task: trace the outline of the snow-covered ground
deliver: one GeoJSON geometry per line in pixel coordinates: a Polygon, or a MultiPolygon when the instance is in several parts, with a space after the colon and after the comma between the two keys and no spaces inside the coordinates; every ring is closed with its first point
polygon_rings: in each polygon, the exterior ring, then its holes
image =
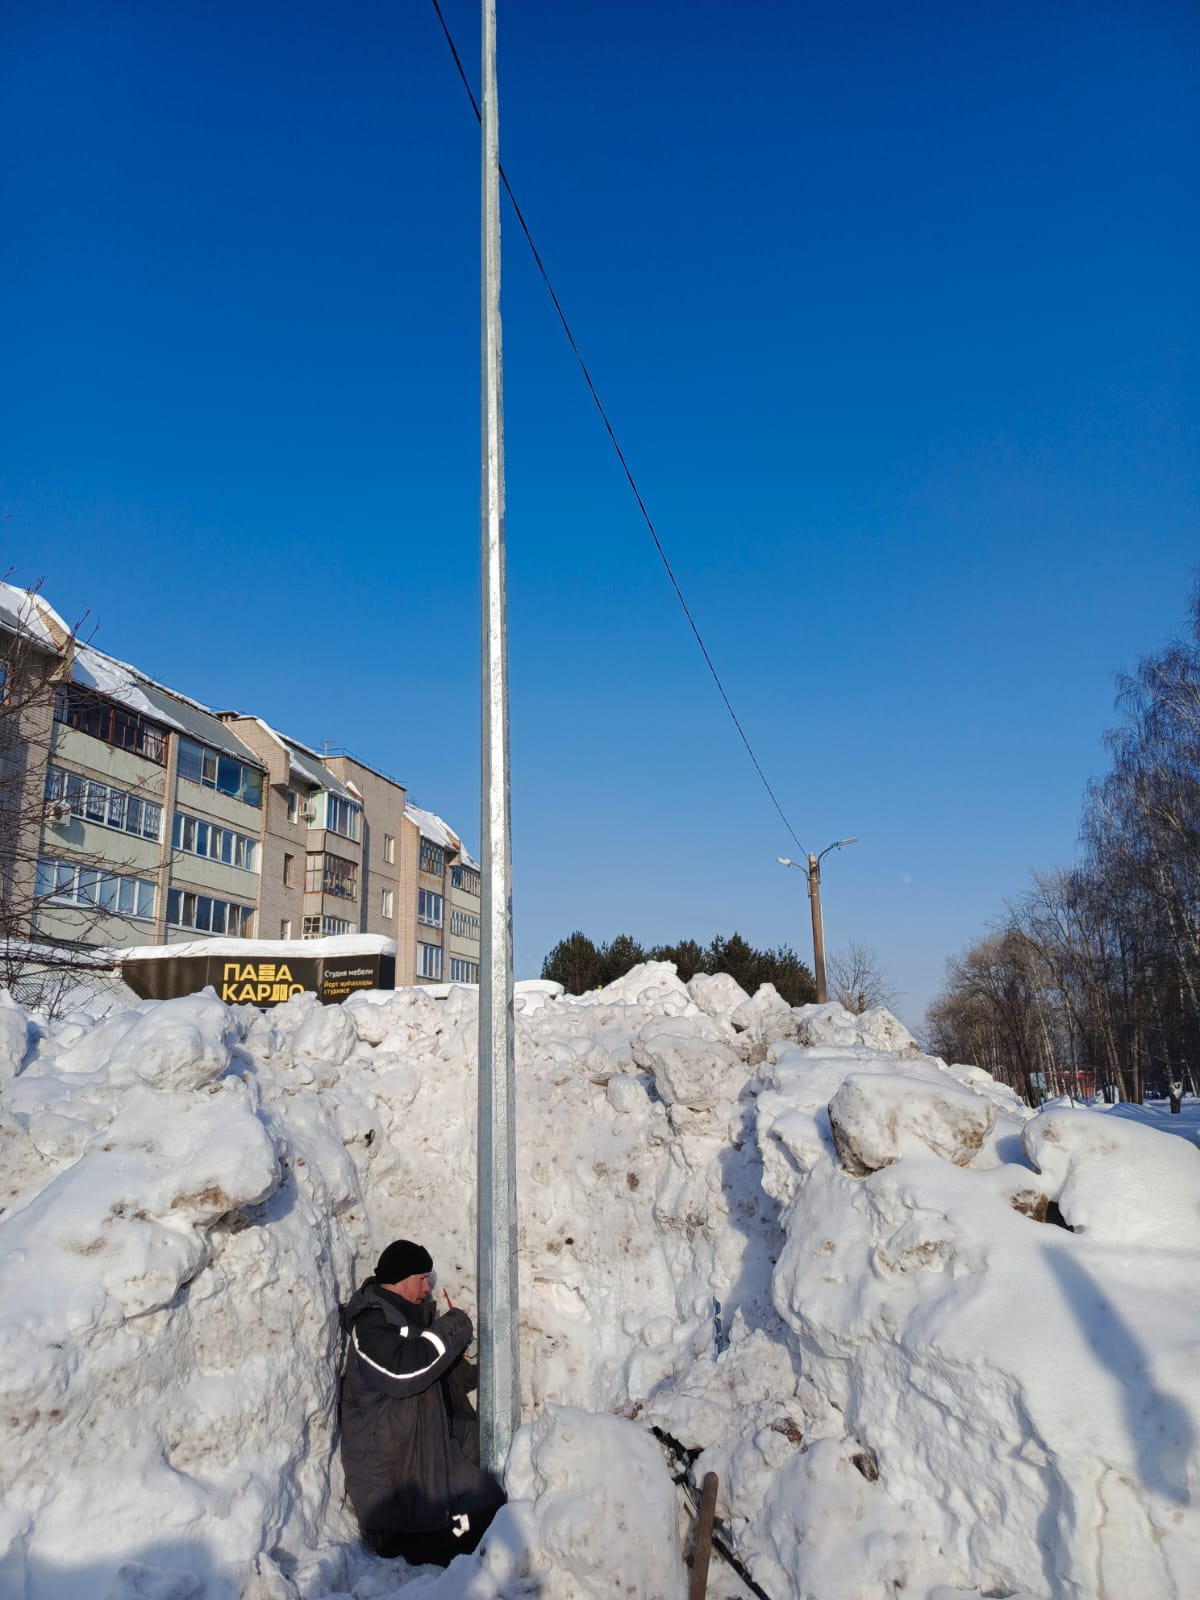
{"type": "MultiPolygon", "coordinates": [[[[853,1018],[836,1006],[789,1009],[769,987],[750,1000],[724,976],[681,983],[668,965],[644,965],[607,989],[577,999],[525,985],[517,997],[521,1325],[524,1417],[506,1472],[510,1500],[480,1552],[441,1571],[376,1560],[358,1542],[335,1455],[339,1304],[392,1236],[422,1239],[455,1303],[472,1310],[476,992],[401,990],[323,1008],[305,994],[266,1014],[204,996],[40,1023],[0,995],[0,1596],[40,1600],[385,1600],[685,1596],[691,1519],[653,1428],[691,1454],[693,1482],[715,1470],[723,1534],[769,1600],[949,1600],[953,1594],[1176,1599],[1200,1593],[1200,1332],[1196,1288],[1200,1167],[1195,1118],[1053,1106],[1034,1116],[983,1072],[927,1059],[886,1011],[853,1018]]],[[[751,1593],[715,1554],[709,1596],[751,1593]]]]}

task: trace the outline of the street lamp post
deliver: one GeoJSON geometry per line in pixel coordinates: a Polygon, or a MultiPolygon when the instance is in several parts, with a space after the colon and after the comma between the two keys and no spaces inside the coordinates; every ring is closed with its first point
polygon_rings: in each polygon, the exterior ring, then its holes
{"type": "Polygon", "coordinates": [[[817,1003],[824,1004],[828,998],[824,943],[823,920],[820,898],[820,862],[829,851],[842,848],[858,842],[856,835],[832,843],[818,854],[808,853],[807,866],[789,858],[777,857],[779,864],[807,872],[808,890],[811,906],[815,982],[817,1003]]]}
{"type": "Polygon", "coordinates": [[[478,1214],[479,1404],[481,1464],[499,1477],[520,1419],[512,930],[511,853],[502,361],[500,307],[500,204],[496,50],[496,0],[482,0],[481,433],[482,740],[481,832],[482,864],[477,1136],[478,1214]]]}

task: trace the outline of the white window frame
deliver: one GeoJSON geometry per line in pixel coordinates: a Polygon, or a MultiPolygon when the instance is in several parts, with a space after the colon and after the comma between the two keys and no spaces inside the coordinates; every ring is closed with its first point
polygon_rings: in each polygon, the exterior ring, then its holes
{"type": "Polygon", "coordinates": [[[177,763],[177,776],[180,781],[196,783],[256,808],[261,808],[264,776],[262,770],[186,737],[178,738],[177,763]],[[182,770],[186,750],[190,766],[192,762],[191,751],[199,753],[199,776],[182,770]],[[222,763],[227,768],[236,768],[236,788],[229,787],[227,774],[222,773],[222,763]]]}
{"type": "Polygon", "coordinates": [[[214,861],[221,865],[250,873],[258,873],[259,853],[258,840],[204,818],[180,811],[175,811],[172,834],[172,847],[175,851],[214,861]],[[228,843],[229,859],[224,853],[226,839],[228,843]]]}
{"type": "Polygon", "coordinates": [[[112,786],[69,769],[51,765],[47,769],[44,798],[49,802],[66,802],[81,821],[156,843],[161,842],[163,807],[160,803],[112,786]],[[131,819],[136,821],[136,826],[130,826],[131,819]]]}
{"type": "Polygon", "coordinates": [[[361,829],[361,807],[347,798],[325,791],[324,796],[325,805],[324,826],[328,830],[355,843],[359,840],[361,829]]]}
{"type": "Polygon", "coordinates": [[[202,891],[186,889],[178,885],[173,885],[168,889],[167,904],[167,925],[217,937],[252,938],[254,931],[255,907],[202,891]],[[204,928],[201,918],[202,902],[207,902],[209,926],[204,928]],[[214,930],[213,923],[219,919],[225,926],[214,930]],[[215,914],[218,906],[223,909],[220,918],[215,914]],[[231,915],[238,926],[230,928],[231,915]]]}
{"type": "Polygon", "coordinates": [[[117,916],[127,920],[152,921],[155,915],[156,887],[154,881],[131,877],[91,865],[54,858],[38,858],[34,892],[38,901],[80,907],[92,912],[117,916]]]}
{"type": "Polygon", "coordinates": [[[418,892],[418,907],[417,920],[421,925],[439,928],[443,927],[444,915],[444,897],[434,891],[421,888],[418,892]]]}
{"type": "Polygon", "coordinates": [[[418,941],[417,949],[418,955],[418,974],[422,977],[438,982],[442,980],[442,963],[443,953],[441,947],[418,941]]]}

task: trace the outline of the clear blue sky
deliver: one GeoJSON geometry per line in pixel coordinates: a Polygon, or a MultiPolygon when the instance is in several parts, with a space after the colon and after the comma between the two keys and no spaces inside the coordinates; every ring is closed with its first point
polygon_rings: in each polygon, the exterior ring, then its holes
{"type": "MultiPolygon", "coordinates": [[[[773,789],[806,850],[854,832],[862,843],[825,862],[827,940],[874,943],[918,1022],[950,955],[979,934],[1033,869],[1071,858],[1085,782],[1102,770],[1114,675],[1179,627],[1197,557],[1198,14],[1184,1],[998,5],[499,0],[502,157],[677,573],[773,789]]],[[[87,609],[97,645],[213,705],[258,712],[307,743],[333,740],[397,776],[478,846],[478,131],[429,3],[13,2],[0,13],[0,129],[4,144],[0,560],[73,619],[87,609]]],[[[572,929],[653,941],[723,932],[809,952],[803,881],[774,863],[796,851],[742,749],[687,629],[512,217],[505,230],[505,336],[517,975],[572,929]]],[[[479,19],[474,0],[444,0],[447,19],[477,83],[479,19]]]]}

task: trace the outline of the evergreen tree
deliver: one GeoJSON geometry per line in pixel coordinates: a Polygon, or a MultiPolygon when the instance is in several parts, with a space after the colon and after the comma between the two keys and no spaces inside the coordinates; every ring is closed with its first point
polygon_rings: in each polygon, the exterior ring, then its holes
{"type": "Polygon", "coordinates": [[[647,953],[647,959],[674,963],[680,980],[687,982],[698,972],[707,970],[705,966],[706,954],[704,949],[697,941],[688,939],[673,945],[663,945],[654,948],[647,953]]]}
{"type": "Polygon", "coordinates": [[[673,962],[680,980],[687,982],[698,972],[730,974],[751,996],[762,983],[771,982],[788,1004],[799,1005],[815,1000],[815,984],[810,969],[788,946],[758,951],[736,932],[728,938],[717,935],[706,949],[690,938],[644,951],[633,937],[623,933],[599,948],[579,930],[553,948],[543,964],[542,976],[562,983],[569,993],[577,993],[611,983],[645,960],[673,962]]]}
{"type": "Polygon", "coordinates": [[[762,980],[759,975],[762,964],[761,953],[753,949],[736,930],[727,940],[719,935],[713,939],[705,960],[705,970],[710,973],[726,973],[735,979],[748,994],[753,995],[762,980]]]}
{"type": "Polygon", "coordinates": [[[577,930],[553,948],[544,961],[541,978],[561,983],[566,991],[573,994],[579,994],[599,986],[604,980],[601,976],[602,953],[582,931],[577,930]]]}
{"type": "Polygon", "coordinates": [[[641,946],[629,935],[622,933],[602,948],[600,959],[600,984],[605,985],[625,975],[628,971],[646,959],[641,946]]]}
{"type": "Polygon", "coordinates": [[[775,950],[761,953],[757,979],[758,983],[771,982],[783,999],[792,1005],[802,1005],[814,1002],[816,998],[816,986],[812,972],[790,947],[782,946],[775,950]]]}

